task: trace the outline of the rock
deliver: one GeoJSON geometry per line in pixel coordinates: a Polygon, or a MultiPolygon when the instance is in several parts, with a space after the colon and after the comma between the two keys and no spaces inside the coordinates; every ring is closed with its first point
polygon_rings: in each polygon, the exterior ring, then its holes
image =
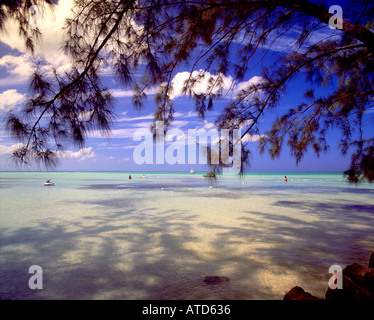
{"type": "Polygon", "coordinates": [[[343,275],[344,275],[350,279],[359,286],[374,293],[374,268],[367,268],[355,263],[354,264],[348,265],[343,271],[343,275]]]}
{"type": "Polygon", "coordinates": [[[295,286],[284,296],[283,300],[322,300],[318,298],[313,296],[308,292],[305,292],[301,287],[295,286]]]}
{"type": "Polygon", "coordinates": [[[208,284],[209,285],[215,285],[220,284],[224,282],[228,282],[229,280],[229,278],[228,277],[214,276],[206,276],[204,279],[204,283],[208,284]]]}
{"type": "Polygon", "coordinates": [[[374,252],[372,253],[371,254],[369,262],[369,268],[374,268],[374,252]]]}
{"type": "Polygon", "coordinates": [[[325,295],[326,300],[349,301],[357,301],[370,300],[374,299],[374,294],[358,285],[348,277],[344,275],[344,269],[343,272],[343,289],[332,289],[328,288],[325,295]]]}
{"type": "Polygon", "coordinates": [[[374,300],[374,268],[367,268],[356,263],[347,266],[343,271],[343,289],[336,289],[332,290],[329,287],[325,294],[326,300],[345,300],[347,301],[374,300]]]}
{"type": "MultiPolygon", "coordinates": [[[[328,288],[325,295],[325,300],[350,301],[374,301],[374,251],[370,256],[369,264],[368,268],[355,263],[347,266],[343,271],[343,289],[332,289],[328,288]]],[[[301,287],[295,286],[284,296],[283,300],[321,300],[304,291],[301,287]]]]}

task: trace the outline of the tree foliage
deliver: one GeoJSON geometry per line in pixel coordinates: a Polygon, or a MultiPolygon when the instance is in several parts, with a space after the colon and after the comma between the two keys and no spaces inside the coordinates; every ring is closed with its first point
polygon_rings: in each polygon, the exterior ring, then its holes
{"type": "MultiPolygon", "coordinates": [[[[157,87],[155,121],[164,121],[166,131],[173,121],[173,78],[181,65],[189,65],[191,76],[185,81],[183,92],[194,98],[196,111],[202,119],[213,107],[214,100],[224,94],[224,75],[233,75],[232,93],[235,84],[244,79],[256,56],[268,54],[272,47],[281,44],[289,53],[280,55],[275,63],[263,68],[260,82],[252,83],[241,89],[218,117],[216,123],[219,128],[231,129],[246,126],[243,135],[263,133],[260,144],[260,152],[269,151],[272,157],[279,157],[283,146],[286,142],[297,162],[301,161],[306,151],[311,149],[318,155],[328,150],[327,132],[332,128],[341,130],[341,154],[353,153],[351,165],[346,173],[350,182],[358,182],[365,179],[371,183],[374,179],[374,138],[364,129],[373,124],[373,74],[374,62],[373,3],[368,0],[354,1],[349,12],[343,12],[343,30],[328,34],[327,38],[311,44],[312,37],[328,24],[332,16],[323,1],[289,0],[230,1],[222,0],[194,1],[182,0],[174,2],[159,0],[118,1],[84,0],[75,2],[73,18],[66,20],[64,49],[71,59],[71,70],[64,73],[54,70],[47,76],[36,70],[30,83],[31,95],[19,114],[9,113],[6,124],[11,134],[24,143],[23,147],[14,153],[14,158],[23,163],[38,159],[51,164],[55,159],[55,152],[70,143],[80,146],[84,144],[88,130],[95,128],[108,134],[113,118],[114,99],[100,79],[102,71],[108,67],[124,86],[134,90],[133,105],[139,109],[143,106],[148,88],[157,87]],[[272,109],[279,107],[291,84],[298,77],[304,77],[312,87],[305,92],[305,102],[291,108],[274,122],[271,130],[264,133],[259,126],[259,119],[272,109]],[[209,84],[206,93],[194,91],[195,84],[207,79],[209,84]],[[279,42],[291,29],[297,34],[293,43],[279,42]],[[328,94],[318,97],[315,88],[325,86],[330,89],[328,94]],[[197,67],[201,69],[197,76],[191,74],[197,67]],[[139,69],[143,75],[141,79],[135,77],[139,69]]],[[[9,15],[20,15],[31,1],[17,1],[2,6],[0,12],[0,27],[9,15]]],[[[33,49],[32,38],[24,21],[20,19],[19,24],[29,49],[33,49]]],[[[249,161],[250,153],[243,144],[242,163],[249,161]]]]}

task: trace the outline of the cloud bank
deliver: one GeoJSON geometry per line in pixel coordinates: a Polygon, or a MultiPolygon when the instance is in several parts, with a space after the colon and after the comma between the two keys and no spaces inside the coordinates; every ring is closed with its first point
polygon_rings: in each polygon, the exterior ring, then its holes
{"type": "Polygon", "coordinates": [[[25,95],[23,94],[18,93],[16,89],[10,89],[0,93],[0,111],[4,111],[6,112],[11,110],[16,106],[22,103],[25,99],[25,95]]]}

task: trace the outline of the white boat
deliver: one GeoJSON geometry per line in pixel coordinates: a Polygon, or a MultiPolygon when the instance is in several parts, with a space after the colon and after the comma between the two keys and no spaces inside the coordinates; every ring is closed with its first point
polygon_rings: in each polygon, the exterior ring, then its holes
{"type": "Polygon", "coordinates": [[[53,180],[48,180],[42,185],[45,186],[52,186],[55,184],[51,181],[53,180]]]}
{"type": "Polygon", "coordinates": [[[214,178],[216,176],[214,172],[210,172],[208,173],[203,175],[203,177],[210,178],[214,178]]]}
{"type": "Polygon", "coordinates": [[[194,174],[195,172],[192,168],[190,171],[191,174],[194,174]]]}

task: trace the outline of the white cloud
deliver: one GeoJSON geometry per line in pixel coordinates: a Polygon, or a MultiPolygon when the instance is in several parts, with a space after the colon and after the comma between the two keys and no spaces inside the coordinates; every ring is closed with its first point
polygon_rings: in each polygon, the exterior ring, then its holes
{"type": "MultiPolygon", "coordinates": [[[[301,28],[295,27],[280,36],[276,31],[276,30],[270,33],[265,43],[260,43],[259,48],[281,53],[288,54],[292,51],[297,49],[300,53],[304,52],[309,48],[314,45],[320,42],[324,41],[328,39],[333,40],[338,40],[343,34],[342,30],[334,29],[330,29],[328,25],[325,25],[311,33],[310,36],[300,48],[297,42],[297,40],[300,35],[302,31],[301,28]]],[[[235,39],[235,42],[241,45],[247,45],[249,40],[251,37],[246,30],[238,33],[235,39]]]]}
{"type": "Polygon", "coordinates": [[[191,122],[187,121],[175,120],[171,123],[171,128],[178,128],[178,129],[183,127],[189,124],[191,122]]]}
{"type": "Polygon", "coordinates": [[[6,55],[0,58],[0,67],[4,68],[9,75],[0,79],[0,86],[7,86],[19,84],[28,81],[34,70],[33,63],[33,59],[29,54],[25,54],[18,56],[6,55]]]}
{"type": "Polygon", "coordinates": [[[78,116],[79,120],[83,121],[87,121],[91,118],[94,113],[94,110],[90,110],[88,111],[82,111],[78,116]]]}
{"type": "Polygon", "coordinates": [[[16,89],[10,89],[0,93],[0,111],[8,111],[12,109],[16,106],[23,102],[25,98],[25,95],[23,94],[18,93],[16,89]]]}
{"type": "Polygon", "coordinates": [[[206,121],[208,120],[203,120],[204,124],[204,129],[210,129],[215,127],[215,123],[211,122],[206,121]]]}
{"type": "Polygon", "coordinates": [[[133,97],[134,93],[134,91],[132,90],[122,90],[115,89],[111,90],[111,92],[112,96],[117,98],[128,97],[133,97]]]}
{"type": "MultiPolygon", "coordinates": [[[[73,18],[74,14],[72,9],[76,7],[73,0],[59,0],[56,5],[51,7],[47,5],[42,7],[43,15],[41,20],[38,19],[37,26],[42,35],[40,41],[34,41],[34,58],[31,57],[26,48],[24,38],[19,35],[19,24],[13,19],[8,19],[4,26],[4,32],[1,36],[0,41],[8,46],[12,49],[21,52],[20,56],[7,55],[1,59],[0,66],[5,66],[10,75],[0,80],[0,85],[4,86],[13,84],[17,84],[26,82],[32,73],[34,66],[33,61],[42,61],[42,67],[52,66],[63,72],[70,69],[71,65],[70,60],[62,48],[65,41],[69,40],[65,32],[65,24],[67,18],[73,18]]],[[[115,97],[126,97],[134,95],[131,90],[115,90],[113,93],[115,97]]],[[[84,38],[89,42],[94,39],[94,34],[86,33],[84,38]]],[[[101,72],[106,74],[112,71],[110,67],[103,67],[101,72]]],[[[142,30],[131,19],[130,22],[135,29],[142,30]]],[[[110,51],[112,43],[108,43],[105,50],[110,51]]],[[[127,40],[129,36],[125,33],[123,40],[127,40]]],[[[50,73],[50,69],[45,68],[45,72],[50,73]]],[[[155,92],[155,89],[151,89],[149,93],[155,92]]]]}
{"type": "Polygon", "coordinates": [[[252,85],[258,84],[262,81],[262,77],[258,76],[253,76],[253,77],[246,81],[238,83],[235,87],[233,92],[235,96],[244,90],[245,90],[252,85]]]}
{"type": "Polygon", "coordinates": [[[179,132],[168,131],[166,134],[165,138],[165,142],[183,141],[187,140],[187,135],[185,133],[181,132],[177,131],[179,132]]]}
{"type": "Polygon", "coordinates": [[[121,148],[126,150],[129,149],[135,149],[136,145],[126,145],[128,146],[124,146],[121,148]]]}
{"type": "MultiPolygon", "coordinates": [[[[206,93],[209,91],[215,94],[219,92],[219,86],[215,85],[219,75],[212,75],[208,72],[202,70],[196,71],[196,70],[192,72],[192,74],[186,71],[177,73],[174,77],[171,83],[172,87],[172,92],[169,98],[174,99],[183,95],[183,88],[187,80],[192,79],[198,80],[191,86],[192,94],[199,94],[206,93]]],[[[230,87],[233,79],[224,75],[220,74],[222,81],[222,85],[224,90],[228,90],[230,87]]]]}
{"type": "Polygon", "coordinates": [[[154,114],[152,113],[148,115],[143,116],[133,117],[131,118],[127,116],[127,112],[123,112],[122,115],[125,116],[116,120],[118,122],[128,122],[132,121],[147,120],[153,120],[154,118],[154,114]]]}
{"type": "Polygon", "coordinates": [[[0,155],[8,155],[12,154],[15,150],[20,148],[25,144],[21,143],[17,143],[10,146],[2,145],[0,145],[0,155]]]}
{"type": "MultiPolygon", "coordinates": [[[[135,91],[131,90],[115,89],[113,89],[112,88],[111,93],[114,97],[120,98],[125,97],[133,97],[135,91]]],[[[157,87],[153,87],[146,90],[145,89],[145,94],[149,95],[153,95],[157,93],[157,87]]]]}
{"type": "MultiPolygon", "coordinates": [[[[127,113],[129,113],[127,111],[120,113],[124,116],[115,120],[117,122],[128,122],[144,120],[154,120],[154,113],[151,113],[147,115],[134,117],[128,117],[127,113]]],[[[197,113],[195,112],[190,111],[185,113],[177,112],[173,113],[174,119],[179,118],[186,118],[197,117],[197,113]]],[[[174,124],[178,125],[176,126],[185,125],[186,121],[173,121],[173,125],[174,124]]],[[[144,126],[148,125],[149,127],[150,123],[148,122],[142,122],[140,126],[144,126]]]]}
{"type": "MultiPolygon", "coordinates": [[[[110,138],[132,138],[134,134],[134,132],[138,129],[134,128],[128,128],[124,129],[115,129],[111,130],[110,134],[110,138]]],[[[92,130],[94,131],[90,131],[87,136],[90,138],[104,139],[108,138],[102,134],[99,130],[92,130]]]]}
{"type": "Polygon", "coordinates": [[[74,0],[59,0],[57,5],[52,8],[45,6],[43,10],[43,18],[38,26],[42,34],[41,41],[34,41],[34,55],[32,56],[26,50],[24,38],[19,35],[18,24],[12,19],[7,20],[4,27],[5,32],[1,36],[0,41],[13,49],[17,50],[22,54],[17,56],[13,55],[5,55],[0,60],[0,67],[5,67],[8,75],[0,79],[0,86],[5,86],[14,85],[27,82],[35,68],[35,61],[43,61],[43,73],[51,71],[46,66],[52,66],[67,70],[70,66],[69,57],[62,51],[61,47],[64,37],[64,32],[63,27],[66,19],[72,15],[71,10],[74,0]]]}
{"type": "MultiPolygon", "coordinates": [[[[95,158],[95,154],[91,146],[87,148],[83,148],[76,152],[70,151],[72,150],[61,151],[57,151],[56,154],[57,158],[64,159],[77,159],[78,161],[82,161],[88,159],[95,158]]],[[[25,145],[22,143],[18,143],[10,146],[4,145],[0,145],[0,155],[10,155],[17,149],[18,149],[25,145]]]]}
{"type": "Polygon", "coordinates": [[[95,154],[91,147],[87,147],[89,148],[83,148],[76,152],[70,151],[72,150],[61,151],[57,151],[57,157],[61,159],[77,159],[80,161],[87,160],[85,159],[90,159],[95,157],[95,154]]]}
{"type": "Polygon", "coordinates": [[[174,114],[174,118],[180,117],[185,118],[198,117],[198,113],[195,111],[191,111],[190,109],[190,111],[182,113],[180,112],[175,112],[174,114]]]}
{"type": "Polygon", "coordinates": [[[193,71],[192,74],[186,71],[177,73],[174,77],[171,83],[172,85],[172,92],[170,95],[170,99],[175,99],[179,97],[184,95],[183,90],[186,81],[190,78],[197,81],[191,86],[191,95],[209,93],[217,94],[221,90],[223,96],[230,94],[230,91],[234,96],[244,89],[245,89],[250,85],[259,83],[262,79],[261,77],[255,76],[248,80],[235,85],[234,80],[231,76],[226,76],[222,74],[217,75],[213,75],[203,70],[193,71]],[[217,82],[220,82],[220,85],[218,86],[217,82]]]}
{"type": "Polygon", "coordinates": [[[242,139],[241,141],[244,142],[258,142],[262,137],[266,137],[266,135],[260,135],[256,134],[252,135],[247,133],[242,139]]]}
{"type": "Polygon", "coordinates": [[[241,129],[241,130],[246,128],[253,124],[254,120],[252,119],[247,119],[249,120],[244,120],[241,124],[240,122],[239,129],[241,129]]]}
{"type": "MultiPolygon", "coordinates": [[[[42,34],[42,38],[40,43],[35,43],[35,56],[42,57],[50,64],[56,66],[68,65],[68,59],[61,49],[61,45],[64,35],[63,27],[65,22],[65,19],[72,16],[71,8],[73,7],[74,0],[59,0],[57,5],[53,6],[52,10],[48,5],[43,8],[43,17],[38,24],[38,27],[42,34]]],[[[19,52],[26,53],[25,40],[19,35],[18,24],[11,19],[9,19],[5,24],[5,32],[1,39],[1,41],[13,49],[17,49],[19,52]]]]}

